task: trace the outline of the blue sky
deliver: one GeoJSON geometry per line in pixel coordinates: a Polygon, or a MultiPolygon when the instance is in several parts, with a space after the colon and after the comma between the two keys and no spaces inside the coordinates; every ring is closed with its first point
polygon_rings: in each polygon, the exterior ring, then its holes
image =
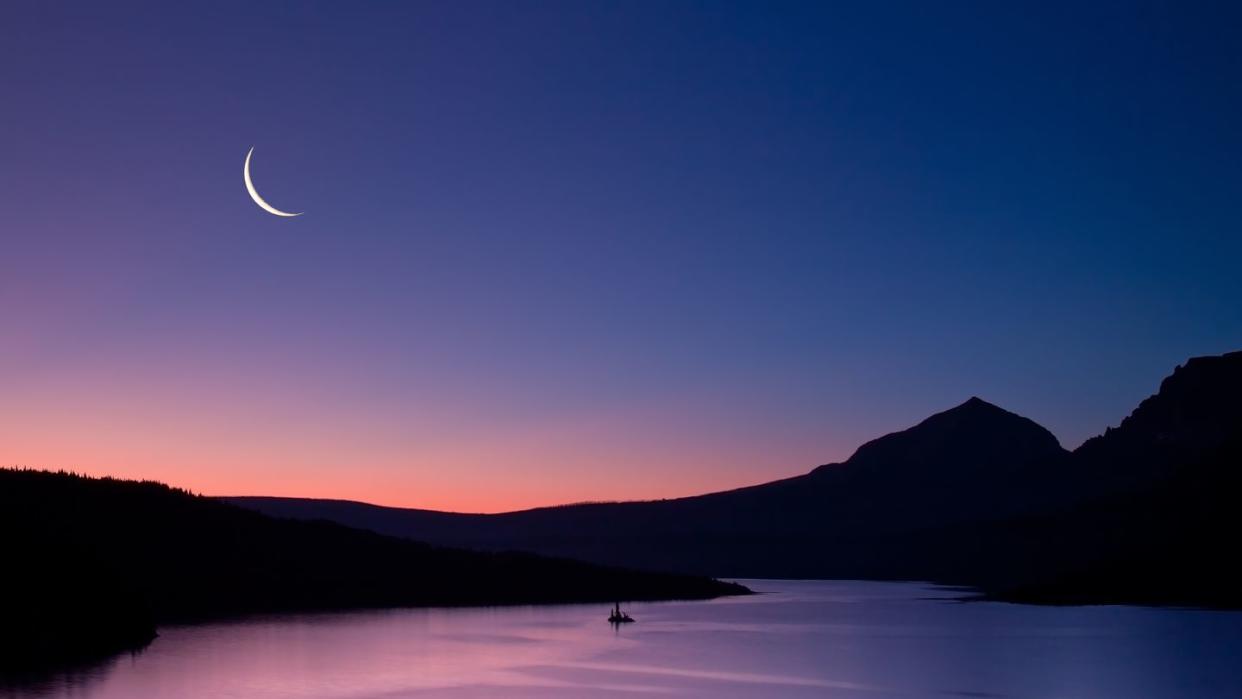
{"type": "Polygon", "coordinates": [[[0,376],[21,408],[0,461],[157,477],[209,490],[333,491],[403,504],[492,509],[563,500],[674,495],[786,476],[848,455],[857,444],[977,395],[1044,423],[1069,447],[1119,420],[1185,357],[1242,349],[1242,244],[1237,203],[1242,200],[1242,58],[1235,36],[1242,10],[1230,3],[886,3],[843,10],[824,3],[297,3],[9,4],[0,16],[0,83],[3,87],[0,376]],[[252,145],[256,186],[273,205],[307,214],[287,221],[263,213],[246,198],[239,169],[252,145]]]}

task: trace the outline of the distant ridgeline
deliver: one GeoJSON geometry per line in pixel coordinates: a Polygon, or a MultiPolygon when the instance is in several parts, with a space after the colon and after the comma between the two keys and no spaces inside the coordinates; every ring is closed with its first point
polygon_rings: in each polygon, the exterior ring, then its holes
{"type": "Polygon", "coordinates": [[[281,520],[155,483],[87,478],[65,473],[0,469],[0,530],[3,534],[3,572],[0,576],[0,671],[24,670],[146,645],[154,636],[157,623],[261,612],[393,606],[510,604],[704,598],[749,592],[746,588],[701,577],[633,571],[517,553],[481,553],[442,548],[353,529],[335,523],[281,520]]]}
{"type": "Polygon", "coordinates": [[[710,575],[747,577],[916,579],[975,585],[994,597],[1055,603],[1104,602],[1242,606],[1242,577],[1234,560],[1242,520],[1236,514],[1242,495],[1242,351],[1221,356],[1194,358],[1178,369],[1119,426],[1069,452],[1038,424],[975,398],[912,427],[865,444],[845,463],[824,465],[803,476],[731,491],[664,501],[578,505],[495,515],[469,515],[378,507],[354,502],[273,498],[230,498],[232,502],[280,517],[328,519],[397,536],[486,550],[526,550],[605,563],[710,575]]]}

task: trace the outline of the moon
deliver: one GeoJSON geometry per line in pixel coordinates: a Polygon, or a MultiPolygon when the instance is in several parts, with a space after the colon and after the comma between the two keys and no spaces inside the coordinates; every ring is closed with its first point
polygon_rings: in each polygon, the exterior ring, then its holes
{"type": "Polygon", "coordinates": [[[302,212],[294,213],[286,212],[278,209],[272,206],[263,199],[256,190],[252,182],[250,171],[250,161],[255,147],[251,147],[246,157],[243,171],[245,186],[250,196],[259,207],[271,214],[282,217],[293,217],[301,215],[302,212]]]}

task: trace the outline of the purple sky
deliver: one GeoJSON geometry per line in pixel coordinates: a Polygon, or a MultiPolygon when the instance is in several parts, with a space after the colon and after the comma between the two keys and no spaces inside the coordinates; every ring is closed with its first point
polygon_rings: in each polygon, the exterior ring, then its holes
{"type": "Polygon", "coordinates": [[[977,395],[1049,426],[1068,447],[1118,421],[1185,357],[1242,349],[1242,129],[1237,5],[901,5],[847,12],[816,3],[211,3],[5,3],[0,31],[0,463],[159,479],[209,493],[335,496],[414,506],[487,511],[586,499],[667,497],[769,480],[848,456],[859,443],[977,395]],[[255,186],[271,203],[306,215],[282,220],[256,208],[242,187],[241,162],[253,145],[255,186]]]}

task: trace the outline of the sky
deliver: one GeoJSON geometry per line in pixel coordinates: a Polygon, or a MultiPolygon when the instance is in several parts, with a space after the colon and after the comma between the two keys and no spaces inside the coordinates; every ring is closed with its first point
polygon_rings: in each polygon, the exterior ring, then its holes
{"type": "Polygon", "coordinates": [[[1117,423],[1185,358],[1242,349],[1242,52],[1236,40],[1242,9],[1237,3],[927,3],[523,2],[323,3],[5,3],[0,11],[0,464],[160,480],[206,494],[338,497],[401,506],[489,512],[576,501],[673,497],[773,480],[848,457],[858,445],[977,395],[1047,426],[1069,448],[1117,423]],[[251,146],[255,187],[274,207],[306,214],[286,220],[263,212],[247,197],[240,170],[251,146]]]}

